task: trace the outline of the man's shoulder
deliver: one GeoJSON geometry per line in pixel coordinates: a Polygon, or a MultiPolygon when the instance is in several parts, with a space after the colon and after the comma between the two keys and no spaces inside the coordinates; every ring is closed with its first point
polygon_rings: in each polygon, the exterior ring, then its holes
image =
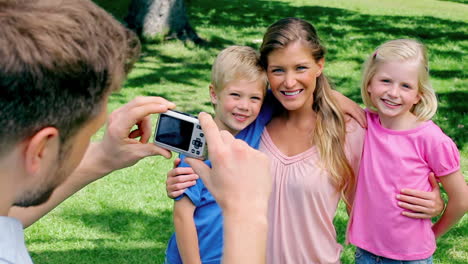
{"type": "Polygon", "coordinates": [[[23,227],[20,221],[14,218],[4,216],[0,216],[0,263],[23,263],[27,264],[32,263],[31,259],[24,243],[24,234],[23,227]]]}

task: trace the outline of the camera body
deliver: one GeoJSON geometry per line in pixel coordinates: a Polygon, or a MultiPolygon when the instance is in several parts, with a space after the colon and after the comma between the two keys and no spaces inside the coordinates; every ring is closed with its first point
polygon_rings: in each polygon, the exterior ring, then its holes
{"type": "Polygon", "coordinates": [[[197,118],[188,114],[176,111],[167,110],[169,111],[160,114],[157,123],[154,136],[154,144],[163,148],[185,155],[185,156],[205,160],[207,156],[207,146],[204,134],[197,118]]]}

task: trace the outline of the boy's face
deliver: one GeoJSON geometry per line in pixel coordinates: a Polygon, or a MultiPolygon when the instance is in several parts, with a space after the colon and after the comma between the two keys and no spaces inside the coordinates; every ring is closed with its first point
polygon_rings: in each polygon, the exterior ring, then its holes
{"type": "Polygon", "coordinates": [[[264,97],[266,88],[264,80],[251,81],[241,80],[236,80],[228,83],[222,88],[220,92],[216,93],[213,86],[210,86],[211,101],[215,106],[215,121],[220,130],[226,130],[235,135],[245,128],[255,120],[259,114],[264,97]]]}

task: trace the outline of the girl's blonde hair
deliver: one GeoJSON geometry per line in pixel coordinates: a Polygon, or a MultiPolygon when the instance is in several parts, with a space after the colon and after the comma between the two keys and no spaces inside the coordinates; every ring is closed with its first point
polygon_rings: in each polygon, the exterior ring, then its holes
{"type": "Polygon", "coordinates": [[[419,102],[410,110],[418,119],[423,121],[431,119],[436,112],[437,108],[437,99],[429,79],[429,69],[426,49],[423,44],[415,40],[403,39],[399,39],[386,42],[378,47],[365,63],[363,69],[363,73],[361,87],[361,92],[362,98],[366,106],[373,111],[377,111],[370,98],[367,88],[371,80],[377,72],[379,66],[384,63],[391,61],[413,61],[418,63],[418,91],[421,98],[419,102]]]}
{"type": "MultiPolygon", "coordinates": [[[[332,182],[341,194],[341,196],[349,208],[351,203],[347,199],[354,191],[355,181],[355,176],[344,152],[346,129],[344,117],[337,103],[332,95],[332,89],[327,77],[322,73],[317,79],[316,87],[313,95],[314,101],[312,108],[317,115],[317,120],[313,136],[313,140],[319,151],[323,165],[329,173],[332,182]]],[[[324,58],[326,52],[325,47],[321,45],[320,40],[314,27],[309,23],[301,19],[295,18],[286,18],[278,21],[270,26],[264,36],[262,45],[260,49],[260,59],[264,68],[267,69],[268,63],[268,55],[275,50],[284,48],[291,43],[301,41],[309,47],[313,57],[316,62],[324,58]]]]}

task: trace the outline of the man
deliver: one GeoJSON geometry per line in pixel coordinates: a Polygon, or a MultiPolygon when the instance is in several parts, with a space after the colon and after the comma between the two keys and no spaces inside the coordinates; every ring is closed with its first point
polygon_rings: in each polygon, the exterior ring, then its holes
{"type": "MultiPolygon", "coordinates": [[[[115,170],[132,165],[145,156],[160,155],[170,157],[170,152],[148,143],[151,131],[148,114],[163,112],[176,106],[159,97],[139,97],[117,110],[110,116],[106,134],[101,142],[89,144],[90,138],[106,121],[106,107],[109,94],[118,89],[138,56],[139,50],[139,40],[104,11],[88,0],[31,0],[26,1],[0,1],[0,112],[0,259],[0,263],[32,263],[23,242],[23,225],[13,217],[19,218],[27,227],[71,195],[89,183],[115,170]],[[131,132],[134,125],[139,127],[131,132]]],[[[189,161],[204,180],[223,209],[226,220],[226,247],[225,262],[258,263],[264,261],[266,233],[266,207],[269,191],[268,162],[265,156],[251,149],[224,133],[220,133],[208,116],[202,114],[200,118],[210,146],[210,157],[213,161],[213,170],[208,169],[195,160],[189,161]],[[242,178],[232,182],[232,175],[244,171],[242,178]],[[225,197],[241,197],[234,203],[225,197]]]]}

